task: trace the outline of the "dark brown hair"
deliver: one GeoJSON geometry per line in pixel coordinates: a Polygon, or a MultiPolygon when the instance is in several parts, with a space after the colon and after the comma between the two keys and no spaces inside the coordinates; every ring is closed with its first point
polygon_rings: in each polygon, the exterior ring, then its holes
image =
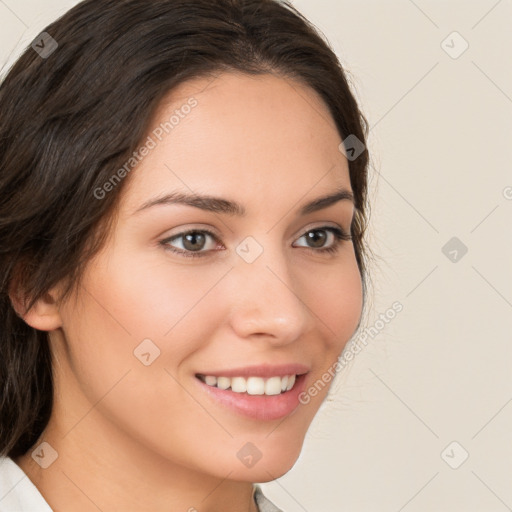
{"type": "MultiPolygon", "coordinates": [[[[0,454],[14,458],[27,452],[38,439],[50,419],[53,397],[52,361],[47,332],[31,328],[15,312],[9,294],[14,283],[27,299],[26,310],[58,283],[67,283],[63,297],[78,286],[85,264],[103,245],[127,177],[101,200],[96,199],[93,191],[105,184],[139,146],[164,95],[186,80],[211,76],[226,70],[253,74],[272,73],[304,83],[316,91],[329,108],[342,140],[352,134],[365,145],[369,128],[351,92],[344,70],[326,40],[291,4],[275,0],[87,0],[80,3],[44,30],[59,45],[46,55],[37,49],[52,49],[47,35],[40,36],[39,46],[28,46],[0,84],[0,380],[0,454]]],[[[365,229],[367,224],[367,181],[368,153],[366,149],[349,163],[351,185],[355,196],[356,213],[351,229],[357,262],[362,277],[364,298],[367,288],[365,229]]]]}

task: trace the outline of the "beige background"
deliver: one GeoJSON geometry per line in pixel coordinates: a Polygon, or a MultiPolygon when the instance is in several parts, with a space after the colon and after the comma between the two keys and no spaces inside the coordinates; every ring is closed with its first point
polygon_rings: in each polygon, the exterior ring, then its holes
{"type": "MultiPolygon", "coordinates": [[[[337,383],[332,402],[325,403],[312,426],[297,464],[285,477],[262,486],[266,494],[287,512],[512,511],[512,262],[512,30],[512,2],[508,0],[414,0],[294,0],[294,4],[322,30],[350,72],[357,94],[371,127],[369,146],[372,157],[372,245],[379,258],[374,277],[374,297],[366,324],[370,326],[398,300],[404,309],[374,336],[337,383]],[[463,257],[460,248],[446,256],[441,248],[454,236],[469,249],[463,257]],[[465,451],[470,455],[457,469],[451,468],[459,462],[465,451]]],[[[8,62],[51,21],[77,2],[60,0],[0,0],[0,62],[8,62]]]]}

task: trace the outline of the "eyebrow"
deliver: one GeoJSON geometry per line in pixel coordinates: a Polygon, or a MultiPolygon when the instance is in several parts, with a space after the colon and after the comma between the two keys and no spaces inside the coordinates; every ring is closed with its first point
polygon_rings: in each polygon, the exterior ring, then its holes
{"type": "MultiPolygon", "coordinates": [[[[206,211],[242,217],[246,216],[246,210],[244,206],[234,201],[210,195],[202,195],[195,193],[172,192],[146,201],[143,205],[133,212],[133,215],[158,205],[167,205],[178,204],[190,206],[206,211]]],[[[346,188],[340,188],[334,192],[314,199],[301,207],[297,215],[304,215],[312,213],[328,207],[340,201],[346,200],[355,204],[353,193],[346,188]]]]}

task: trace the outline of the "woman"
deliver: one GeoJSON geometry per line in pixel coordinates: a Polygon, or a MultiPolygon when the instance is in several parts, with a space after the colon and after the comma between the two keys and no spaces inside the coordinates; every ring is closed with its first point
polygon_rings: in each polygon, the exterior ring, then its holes
{"type": "Polygon", "coordinates": [[[0,87],[1,364],[1,510],[278,511],[255,483],[271,481],[285,474],[297,460],[307,429],[326,396],[338,357],[359,326],[366,296],[366,250],[367,128],[336,56],[314,29],[290,4],[271,0],[85,0],[45,29],[12,68],[0,87]]]}

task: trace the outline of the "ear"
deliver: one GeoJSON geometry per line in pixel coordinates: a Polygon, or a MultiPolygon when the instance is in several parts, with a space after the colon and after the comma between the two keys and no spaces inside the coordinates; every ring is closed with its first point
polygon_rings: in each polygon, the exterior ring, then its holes
{"type": "Polygon", "coordinates": [[[25,311],[29,302],[28,298],[18,289],[16,289],[16,285],[12,284],[9,292],[9,296],[13,306],[18,316],[22,318],[27,324],[36,329],[44,331],[52,331],[62,326],[62,321],[57,301],[58,291],[57,287],[47,292],[35,302],[29,311],[25,311]]]}

